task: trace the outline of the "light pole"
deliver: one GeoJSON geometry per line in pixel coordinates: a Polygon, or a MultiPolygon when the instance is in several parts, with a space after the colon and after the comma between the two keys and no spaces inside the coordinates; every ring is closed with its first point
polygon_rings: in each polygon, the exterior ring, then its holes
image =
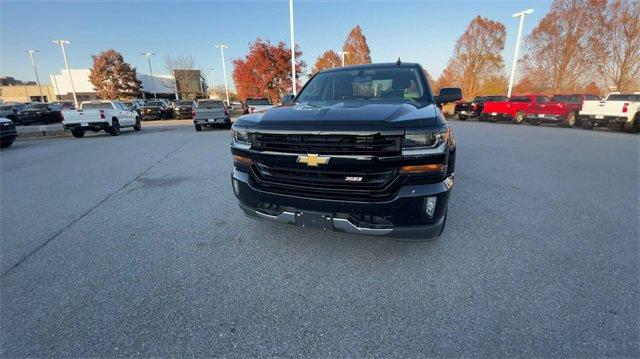
{"type": "Polygon", "coordinates": [[[70,70],[67,59],[64,45],[66,44],[70,44],[70,41],[66,40],[53,40],[53,43],[58,44],[60,45],[65,65],[66,68],[68,73],[69,80],[71,85],[73,98],[74,100],[75,108],[79,108],[79,106],[76,94],[72,76],[70,70]]]}
{"type": "Polygon", "coordinates": [[[513,63],[510,78],[508,92],[508,97],[511,97],[517,62],[518,60],[518,55],[520,44],[523,29],[524,17],[526,15],[532,14],[534,11],[534,9],[528,9],[518,13],[513,14],[512,17],[515,18],[520,17],[519,27],[516,44],[513,63]]]}
{"type": "Polygon", "coordinates": [[[293,6],[293,0],[289,0],[289,5],[290,25],[291,47],[291,65],[292,87],[292,91],[294,96],[296,96],[297,88],[297,83],[295,65],[295,44],[294,29],[293,6]]]}
{"type": "Polygon", "coordinates": [[[210,68],[211,72],[211,81],[212,95],[210,96],[215,96],[216,92],[215,87],[215,72],[213,67],[210,68]]]}
{"type": "Polygon", "coordinates": [[[346,66],[345,65],[345,55],[351,54],[349,52],[343,51],[339,51],[338,54],[341,55],[341,59],[342,67],[346,66]]]}
{"type": "Polygon", "coordinates": [[[148,65],[150,73],[152,85],[153,87],[154,100],[157,100],[157,96],[156,89],[155,80],[153,75],[151,63],[150,58],[156,54],[148,52],[146,53],[142,53],[142,55],[146,56],[148,61],[148,65]]]}
{"type": "Polygon", "coordinates": [[[221,53],[221,55],[223,74],[225,87],[227,106],[229,106],[230,105],[228,88],[226,71],[224,55],[224,48],[228,48],[228,46],[224,44],[217,44],[219,45],[215,45],[215,47],[220,49],[221,53]]]}
{"type": "Polygon", "coordinates": [[[26,51],[29,55],[31,60],[35,75],[39,91],[41,100],[43,102],[45,102],[40,82],[35,62],[34,57],[34,53],[39,51],[37,50],[26,50],[26,51]]]}
{"type": "Polygon", "coordinates": [[[55,93],[54,91],[55,96],[55,100],[59,100],[60,91],[58,85],[57,81],[56,74],[54,74],[52,75],[55,88],[55,93]]]}

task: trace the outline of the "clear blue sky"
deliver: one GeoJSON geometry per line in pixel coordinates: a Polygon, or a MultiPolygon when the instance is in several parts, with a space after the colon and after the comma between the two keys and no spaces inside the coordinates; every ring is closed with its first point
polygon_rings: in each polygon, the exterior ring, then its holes
{"type": "MultiPolygon", "coordinates": [[[[24,49],[39,49],[36,59],[42,83],[49,83],[49,75],[64,67],[60,51],[50,40],[65,39],[72,41],[67,51],[71,68],[88,68],[91,63],[90,55],[112,47],[118,51],[141,72],[148,73],[146,61],[141,52],[151,51],[158,55],[153,59],[154,73],[163,74],[168,72],[161,66],[166,55],[193,55],[200,68],[216,68],[216,84],[221,84],[222,74],[219,51],[212,46],[223,41],[230,46],[224,54],[230,59],[244,56],[248,50],[248,43],[260,38],[289,43],[288,1],[148,1],[0,1],[1,36],[0,43],[0,75],[15,77],[22,80],[36,80],[24,49]]],[[[470,1],[316,1],[294,0],[296,41],[301,48],[309,72],[318,55],[329,49],[340,50],[350,29],[357,24],[361,26],[368,42],[373,62],[395,61],[399,56],[404,61],[420,63],[437,78],[451,56],[456,40],[475,16],[480,15],[505,23],[507,31],[507,41],[503,55],[510,70],[518,24],[511,14],[531,7],[537,11],[526,18],[524,32],[526,36],[550,8],[551,0],[507,1],[484,0],[470,1]]],[[[231,65],[227,61],[227,73],[231,72],[231,65]]]]}

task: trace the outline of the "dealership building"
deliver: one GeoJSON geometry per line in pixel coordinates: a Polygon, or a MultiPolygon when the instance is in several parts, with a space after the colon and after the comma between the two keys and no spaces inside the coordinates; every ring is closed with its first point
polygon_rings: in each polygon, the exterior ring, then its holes
{"type": "MultiPolygon", "coordinates": [[[[51,82],[56,98],[62,100],[73,100],[71,81],[71,77],[78,101],[84,101],[98,99],[96,91],[93,85],[89,80],[90,69],[71,69],[70,72],[64,69],[58,74],[54,74],[50,75],[51,82]]],[[[158,98],[175,99],[175,86],[174,77],[167,75],[154,75],[152,80],[151,75],[137,73],[137,78],[141,81],[142,85],[141,98],[153,98],[155,92],[158,98]]]]}

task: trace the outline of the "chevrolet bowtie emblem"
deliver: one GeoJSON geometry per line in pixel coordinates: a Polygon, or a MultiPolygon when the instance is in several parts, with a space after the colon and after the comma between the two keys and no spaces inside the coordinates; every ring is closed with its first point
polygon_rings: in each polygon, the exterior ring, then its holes
{"type": "Polygon", "coordinates": [[[304,163],[311,167],[316,167],[321,164],[324,165],[328,163],[330,159],[330,157],[329,156],[323,157],[316,154],[308,154],[305,156],[306,155],[301,155],[297,157],[297,162],[300,163],[304,163]]]}

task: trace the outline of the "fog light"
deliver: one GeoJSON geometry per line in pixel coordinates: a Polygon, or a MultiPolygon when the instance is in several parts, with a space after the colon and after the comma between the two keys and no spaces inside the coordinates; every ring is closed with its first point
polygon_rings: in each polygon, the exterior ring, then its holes
{"type": "Polygon", "coordinates": [[[433,216],[435,212],[437,197],[427,197],[425,205],[425,210],[426,214],[430,217],[434,217],[433,216]]]}
{"type": "Polygon", "coordinates": [[[238,196],[240,190],[240,186],[238,181],[235,179],[233,179],[232,182],[232,184],[234,192],[235,195],[238,196]]]}

